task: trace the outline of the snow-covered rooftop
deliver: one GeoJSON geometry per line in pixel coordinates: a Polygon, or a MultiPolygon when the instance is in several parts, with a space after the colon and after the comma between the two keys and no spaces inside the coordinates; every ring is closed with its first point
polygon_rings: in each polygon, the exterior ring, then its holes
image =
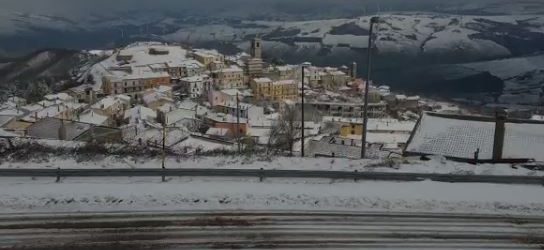
{"type": "Polygon", "coordinates": [[[473,159],[475,151],[479,150],[479,159],[492,159],[495,128],[495,123],[491,121],[480,121],[450,118],[443,116],[438,116],[431,113],[424,113],[420,121],[419,125],[415,130],[412,138],[405,151],[410,152],[437,155],[467,159],[473,159]]]}
{"type": "Polygon", "coordinates": [[[179,80],[186,82],[201,82],[206,80],[209,79],[209,76],[205,74],[200,74],[202,75],[197,75],[189,77],[182,78],[179,80]]]}
{"type": "Polygon", "coordinates": [[[78,117],[78,121],[83,123],[87,123],[97,125],[105,125],[108,119],[108,116],[102,115],[93,111],[94,110],[88,110],[85,112],[81,113],[78,117]]]}
{"type": "Polygon", "coordinates": [[[282,80],[280,81],[275,81],[271,83],[274,85],[292,85],[297,83],[293,80],[282,80]]]}
{"type": "Polygon", "coordinates": [[[53,94],[45,95],[44,98],[45,99],[49,101],[54,101],[58,100],[65,101],[70,101],[74,99],[73,97],[65,93],[56,93],[58,94],[53,94]]]}
{"type": "Polygon", "coordinates": [[[253,81],[257,83],[269,83],[273,81],[269,78],[264,77],[262,78],[254,78],[253,81]]]}
{"type": "Polygon", "coordinates": [[[135,121],[141,121],[146,120],[150,121],[155,120],[157,116],[156,112],[149,108],[139,105],[138,105],[133,108],[125,111],[124,118],[126,119],[130,119],[130,124],[135,123],[135,121]]]}
{"type": "Polygon", "coordinates": [[[230,67],[221,69],[212,72],[219,73],[243,73],[243,69],[235,65],[231,65],[230,67]]]}
{"type": "Polygon", "coordinates": [[[228,129],[224,128],[218,128],[212,127],[207,130],[206,135],[213,136],[217,136],[224,137],[228,135],[229,131],[228,129]]]}
{"type": "Polygon", "coordinates": [[[519,123],[505,123],[505,132],[502,158],[515,159],[533,159],[539,161],[544,161],[544,123],[529,123],[525,124],[519,123]]]}

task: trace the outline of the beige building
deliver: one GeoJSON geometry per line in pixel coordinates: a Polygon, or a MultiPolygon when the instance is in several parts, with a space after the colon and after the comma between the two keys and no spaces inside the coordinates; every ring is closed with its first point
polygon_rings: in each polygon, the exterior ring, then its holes
{"type": "Polygon", "coordinates": [[[267,100],[277,102],[285,100],[296,100],[298,97],[298,85],[296,81],[292,80],[271,81],[269,78],[257,78],[252,80],[251,87],[252,88],[255,100],[259,101],[262,100],[267,100]]]}
{"type": "Polygon", "coordinates": [[[220,89],[241,88],[245,88],[247,87],[245,83],[244,71],[240,67],[236,66],[231,66],[228,68],[226,68],[215,71],[212,72],[212,76],[213,80],[215,86],[220,89]]]}
{"type": "Polygon", "coordinates": [[[330,90],[338,90],[339,88],[347,86],[347,84],[351,79],[351,77],[345,73],[341,71],[334,68],[325,68],[325,70],[321,72],[320,73],[320,81],[319,85],[325,89],[330,90]]]}
{"type": "Polygon", "coordinates": [[[224,55],[215,50],[195,49],[192,54],[195,59],[196,60],[201,63],[207,68],[209,68],[212,63],[216,64],[220,63],[224,63],[225,59],[224,55]]]}
{"type": "Polygon", "coordinates": [[[269,78],[276,80],[289,80],[300,79],[300,77],[298,73],[300,67],[295,65],[285,65],[281,66],[275,66],[271,67],[266,75],[269,78]]]}

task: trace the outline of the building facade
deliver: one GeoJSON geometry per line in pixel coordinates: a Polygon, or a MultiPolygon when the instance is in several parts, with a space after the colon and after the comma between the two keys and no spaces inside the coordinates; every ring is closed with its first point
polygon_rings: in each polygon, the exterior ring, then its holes
{"type": "Polygon", "coordinates": [[[269,101],[278,102],[286,100],[296,100],[298,97],[298,83],[294,80],[289,80],[273,81],[268,78],[257,78],[252,80],[251,86],[253,91],[254,97],[256,101],[261,101],[265,100],[269,101]]]}
{"type": "MultiPolygon", "coordinates": [[[[309,110],[313,110],[320,113],[323,116],[345,117],[352,118],[359,118],[363,117],[363,111],[364,111],[362,103],[332,102],[318,102],[313,101],[309,102],[305,102],[305,108],[309,110]]],[[[379,102],[375,103],[368,103],[368,114],[370,118],[380,118],[386,116],[387,106],[385,102],[379,102]]],[[[299,101],[296,106],[300,107],[301,103],[299,101]]]]}
{"type": "Polygon", "coordinates": [[[244,72],[240,67],[236,66],[231,66],[228,68],[226,68],[215,71],[212,71],[212,77],[214,82],[214,86],[220,89],[244,88],[246,88],[244,72]]]}
{"type": "Polygon", "coordinates": [[[212,82],[211,78],[207,75],[195,75],[197,76],[188,77],[180,79],[180,83],[181,90],[191,98],[198,98],[205,94],[205,93],[211,89],[212,82]]]}

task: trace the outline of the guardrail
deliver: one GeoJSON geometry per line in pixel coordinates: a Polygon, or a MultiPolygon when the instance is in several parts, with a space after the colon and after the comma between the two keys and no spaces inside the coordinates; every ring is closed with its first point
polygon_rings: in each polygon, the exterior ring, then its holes
{"type": "Polygon", "coordinates": [[[417,173],[399,173],[343,171],[301,170],[276,170],[254,169],[0,169],[0,177],[56,177],[59,182],[61,178],[72,177],[163,177],[181,177],[185,176],[192,177],[253,177],[258,178],[262,181],[265,178],[313,178],[336,179],[351,179],[355,181],[362,180],[395,181],[418,181],[429,180],[442,182],[461,183],[469,183],[473,182],[484,183],[544,185],[544,177],[536,176],[516,176],[494,175],[464,175],[417,173]]]}

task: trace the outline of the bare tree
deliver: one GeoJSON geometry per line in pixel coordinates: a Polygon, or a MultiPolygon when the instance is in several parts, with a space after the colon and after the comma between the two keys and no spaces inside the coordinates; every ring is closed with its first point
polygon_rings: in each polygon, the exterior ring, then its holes
{"type": "Polygon", "coordinates": [[[283,151],[289,151],[289,155],[292,156],[294,144],[301,135],[301,116],[299,111],[294,106],[286,105],[283,111],[282,111],[278,120],[273,126],[270,132],[268,146],[268,152],[272,151],[275,153],[283,151]]]}

